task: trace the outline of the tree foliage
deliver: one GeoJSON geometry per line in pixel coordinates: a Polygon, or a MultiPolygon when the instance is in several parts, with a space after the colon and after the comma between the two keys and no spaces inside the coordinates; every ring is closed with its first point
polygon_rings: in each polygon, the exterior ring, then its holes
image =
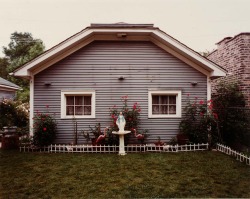
{"type": "Polygon", "coordinates": [[[18,91],[18,95],[23,101],[27,101],[29,98],[29,92],[27,92],[29,89],[29,81],[7,75],[7,74],[12,72],[22,65],[36,57],[44,51],[45,47],[43,43],[40,39],[37,39],[33,38],[32,34],[27,32],[21,33],[23,32],[16,32],[12,33],[10,38],[10,42],[7,47],[3,47],[3,52],[5,55],[5,57],[0,59],[0,68],[3,74],[3,77],[16,84],[23,88],[23,91],[18,91]]]}
{"type": "Polygon", "coordinates": [[[6,58],[0,58],[0,77],[5,78],[3,79],[7,79],[8,75],[7,69],[6,71],[8,65],[9,65],[8,59],[6,58]]]}

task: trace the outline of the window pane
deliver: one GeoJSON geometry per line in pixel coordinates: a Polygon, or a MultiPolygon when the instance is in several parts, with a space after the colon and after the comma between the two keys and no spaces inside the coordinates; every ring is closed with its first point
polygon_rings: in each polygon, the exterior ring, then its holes
{"type": "Polygon", "coordinates": [[[161,101],[160,104],[168,104],[168,96],[167,96],[161,95],[163,96],[159,96],[161,97],[161,101]]]}
{"type": "Polygon", "coordinates": [[[161,106],[160,107],[160,111],[161,109],[160,114],[168,114],[168,106],[167,105],[163,105],[161,106]]]}
{"type": "Polygon", "coordinates": [[[67,106],[66,109],[66,115],[74,115],[74,106],[67,106]]]}
{"type": "Polygon", "coordinates": [[[85,106],[84,109],[84,115],[91,115],[91,106],[85,106]]]}
{"type": "Polygon", "coordinates": [[[75,105],[83,105],[83,96],[75,96],[75,105]]]}
{"type": "Polygon", "coordinates": [[[91,105],[91,96],[85,96],[84,99],[84,105],[91,105]]]}
{"type": "Polygon", "coordinates": [[[176,104],[176,96],[169,96],[169,104],[176,104]]]}
{"type": "Polygon", "coordinates": [[[152,98],[152,104],[159,104],[159,96],[153,95],[152,98]]]}
{"type": "Polygon", "coordinates": [[[159,106],[157,105],[153,105],[152,108],[152,113],[155,114],[159,114],[159,106]]]}
{"type": "Polygon", "coordinates": [[[83,107],[81,106],[76,106],[75,109],[75,115],[83,115],[83,107]]]}
{"type": "Polygon", "coordinates": [[[170,105],[169,108],[169,114],[176,114],[176,106],[174,105],[170,105]]]}
{"type": "Polygon", "coordinates": [[[74,96],[66,96],[66,104],[69,105],[74,105],[74,96]]]}

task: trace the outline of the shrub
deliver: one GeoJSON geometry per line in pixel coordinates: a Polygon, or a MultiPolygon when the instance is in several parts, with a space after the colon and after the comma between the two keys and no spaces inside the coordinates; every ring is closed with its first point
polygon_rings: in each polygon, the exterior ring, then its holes
{"type": "Polygon", "coordinates": [[[205,143],[209,142],[210,143],[212,139],[212,144],[216,143],[220,138],[220,136],[218,130],[218,125],[217,121],[218,117],[217,113],[214,111],[213,106],[212,100],[206,101],[202,100],[198,100],[196,97],[195,101],[192,102],[189,100],[186,107],[185,108],[185,113],[184,118],[181,122],[179,127],[180,127],[181,134],[182,133],[188,136],[190,142],[197,143],[205,143]]]}
{"type": "Polygon", "coordinates": [[[27,103],[23,103],[20,101],[16,101],[9,99],[4,99],[4,100],[0,102],[0,129],[1,129],[5,126],[18,126],[21,132],[21,128],[26,128],[28,125],[29,113],[28,108],[29,110],[29,104],[27,103]]]}
{"type": "Polygon", "coordinates": [[[250,146],[250,116],[249,112],[250,110],[245,108],[245,101],[243,93],[242,93],[238,82],[227,82],[221,81],[217,87],[216,92],[213,96],[214,105],[219,117],[218,119],[219,123],[219,129],[221,133],[224,143],[230,146],[234,146],[240,144],[244,144],[250,146]]]}
{"type": "Polygon", "coordinates": [[[46,113],[41,113],[37,112],[34,118],[34,134],[33,139],[34,145],[41,147],[42,146],[46,146],[53,143],[54,139],[55,139],[57,126],[56,122],[53,116],[50,115],[46,113]]]}
{"type": "Polygon", "coordinates": [[[126,95],[127,96],[122,96],[121,99],[123,105],[121,109],[117,109],[119,108],[115,105],[111,108],[110,107],[111,124],[109,129],[109,133],[111,133],[113,131],[118,131],[118,128],[116,124],[116,121],[120,112],[122,112],[126,121],[126,124],[125,129],[132,131],[133,134],[134,128],[137,132],[137,134],[141,134],[143,135],[143,139],[139,139],[140,142],[143,143],[145,138],[149,135],[147,135],[148,130],[144,130],[138,131],[139,129],[140,119],[140,115],[141,109],[139,103],[135,102],[131,108],[128,107],[128,96],[126,95]]]}
{"type": "Polygon", "coordinates": [[[116,105],[115,105],[111,108],[110,109],[110,114],[112,121],[111,128],[112,126],[113,130],[118,130],[118,128],[116,124],[116,121],[120,112],[122,112],[126,121],[126,124],[125,129],[129,129],[130,130],[134,129],[138,129],[140,122],[140,118],[139,118],[141,110],[140,106],[137,102],[132,105],[134,106],[130,109],[127,104],[128,98],[128,96],[122,96],[121,99],[123,106],[120,111],[116,105]]]}

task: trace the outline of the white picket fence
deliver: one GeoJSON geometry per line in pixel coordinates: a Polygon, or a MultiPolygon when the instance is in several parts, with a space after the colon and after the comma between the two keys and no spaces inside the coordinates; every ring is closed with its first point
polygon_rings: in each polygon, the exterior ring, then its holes
{"type": "Polygon", "coordinates": [[[247,165],[250,165],[250,157],[248,157],[248,156],[236,151],[237,150],[232,150],[230,147],[217,143],[216,147],[217,151],[219,151],[228,155],[230,155],[234,157],[236,157],[237,160],[241,162],[246,162],[247,165]]]}
{"type": "Polygon", "coordinates": [[[153,144],[148,144],[146,145],[147,149],[147,151],[154,152],[170,152],[189,151],[201,151],[208,150],[208,143],[205,144],[203,143],[201,144],[194,144],[178,145],[170,145],[156,146],[153,144]]]}
{"type": "MultiPolygon", "coordinates": [[[[55,144],[47,147],[35,148],[37,147],[21,146],[20,148],[20,152],[38,152],[59,153],[118,153],[119,149],[119,146],[113,145],[102,145],[98,146],[90,145],[71,145],[59,144],[55,144]]],[[[156,146],[155,144],[137,145],[129,145],[125,146],[125,150],[127,153],[156,152],[169,152],[190,151],[199,151],[208,150],[208,143],[204,144],[200,144],[178,145],[170,145],[156,146]]]]}

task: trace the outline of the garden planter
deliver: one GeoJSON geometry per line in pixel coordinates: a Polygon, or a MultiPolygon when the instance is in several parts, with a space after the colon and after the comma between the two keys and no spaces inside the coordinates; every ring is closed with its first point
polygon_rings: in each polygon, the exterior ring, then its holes
{"type": "Polygon", "coordinates": [[[15,135],[6,135],[8,136],[4,136],[2,139],[2,149],[18,149],[19,145],[19,136],[15,135]]]}
{"type": "Polygon", "coordinates": [[[4,131],[3,130],[2,145],[2,149],[17,149],[19,146],[19,137],[20,136],[16,135],[16,131],[17,127],[16,126],[13,126],[9,127],[3,127],[4,131]]]}

